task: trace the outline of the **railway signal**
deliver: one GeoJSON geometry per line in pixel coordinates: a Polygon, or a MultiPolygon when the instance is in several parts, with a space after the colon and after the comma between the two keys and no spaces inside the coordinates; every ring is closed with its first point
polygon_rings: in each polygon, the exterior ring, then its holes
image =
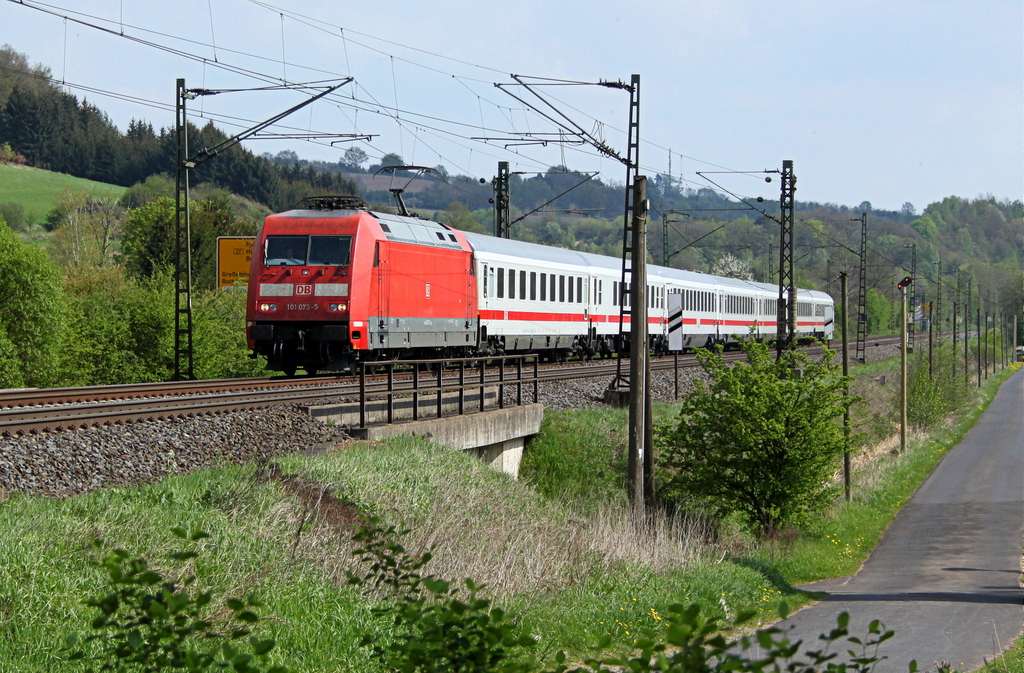
{"type": "Polygon", "coordinates": [[[907,361],[908,346],[907,339],[907,288],[914,282],[910,276],[906,276],[896,283],[901,292],[901,414],[900,437],[900,452],[905,454],[907,447],[907,390],[908,384],[907,361]]]}

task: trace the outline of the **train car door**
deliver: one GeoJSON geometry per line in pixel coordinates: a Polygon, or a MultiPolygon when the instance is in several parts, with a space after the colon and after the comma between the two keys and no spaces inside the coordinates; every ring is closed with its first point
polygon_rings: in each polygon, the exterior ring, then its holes
{"type": "Polygon", "coordinates": [[[385,240],[379,240],[376,244],[374,263],[377,284],[376,329],[379,335],[376,346],[386,348],[390,315],[391,282],[389,266],[389,242],[385,240]]]}

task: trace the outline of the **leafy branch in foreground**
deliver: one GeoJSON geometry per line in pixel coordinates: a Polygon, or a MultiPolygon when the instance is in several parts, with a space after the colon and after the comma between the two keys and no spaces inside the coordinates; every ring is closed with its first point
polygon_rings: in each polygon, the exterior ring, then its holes
{"type": "MultiPolygon", "coordinates": [[[[207,616],[212,600],[212,591],[194,591],[195,575],[188,574],[179,582],[169,579],[149,566],[145,557],[133,558],[124,549],[106,549],[102,540],[96,539],[89,544],[97,555],[96,564],[107,574],[109,585],[107,592],[86,599],[85,604],[100,611],[90,625],[97,632],[82,639],[73,634],[66,638],[70,660],[88,662],[90,671],[158,671],[176,669],[190,672],[228,669],[241,673],[289,673],[285,666],[262,667],[275,644],[273,639],[260,639],[251,635],[251,626],[261,619],[255,611],[262,603],[251,594],[245,599],[227,599],[224,604],[230,612],[233,625],[226,632],[218,631],[207,616]]],[[[193,543],[209,536],[203,531],[193,531],[190,535],[179,527],[172,530],[176,537],[193,543]]],[[[196,557],[197,551],[189,549],[170,554],[172,560],[184,562],[196,557]]]]}
{"type": "Polygon", "coordinates": [[[376,615],[388,618],[394,628],[390,640],[381,643],[369,633],[361,638],[361,645],[370,647],[374,657],[389,671],[436,673],[517,673],[532,670],[530,666],[511,657],[516,648],[532,647],[536,642],[499,608],[491,606],[490,600],[479,596],[483,587],[469,579],[465,579],[465,591],[461,592],[448,581],[421,575],[420,570],[432,559],[429,552],[418,556],[408,553],[398,540],[399,534],[394,527],[384,528],[375,523],[362,527],[352,539],[362,545],[353,552],[370,569],[362,578],[349,572],[349,583],[370,590],[384,588],[389,595],[383,606],[373,609],[376,615]]]}
{"type": "MultiPolygon", "coordinates": [[[[848,631],[849,615],[845,612],[838,615],[836,628],[818,638],[824,645],[819,649],[799,653],[802,641],[791,642],[782,628],[775,626],[730,641],[719,631],[724,626],[717,617],[702,617],[698,603],[685,606],[676,604],[669,607],[665,617],[668,624],[661,639],[649,635],[637,640],[635,654],[587,660],[582,667],[570,668],[563,653],[558,653],[556,668],[546,673],[645,673],[649,672],[672,673],[813,673],[824,671],[831,673],[870,673],[883,658],[878,655],[879,646],[895,634],[877,620],[872,621],[864,638],[850,636],[848,631]],[[846,661],[839,661],[838,645],[848,646],[846,661]],[[755,646],[763,653],[760,657],[753,657],[755,646]]],[[[739,616],[735,625],[739,625],[753,618],[756,613],[750,612],[739,616]]],[[[784,603],[780,605],[780,617],[786,617],[787,607],[784,603]]],[[[916,661],[912,661],[907,669],[912,673],[917,671],[916,661]]],[[[598,647],[607,647],[611,642],[604,642],[598,647]]],[[[947,669],[940,669],[940,673],[949,673],[947,669]]]]}
{"type": "MultiPolygon", "coordinates": [[[[516,620],[477,595],[481,587],[466,579],[468,597],[460,600],[450,583],[419,573],[431,558],[430,552],[417,556],[405,550],[394,527],[383,528],[376,521],[359,529],[352,539],[362,545],[353,552],[369,568],[364,576],[349,575],[349,582],[368,591],[383,591],[383,605],[373,612],[389,619],[394,629],[383,644],[373,634],[364,634],[361,644],[372,648],[373,655],[387,671],[406,673],[525,673],[539,669],[518,657],[517,649],[535,646],[536,640],[515,625],[516,620]]],[[[663,630],[643,634],[627,654],[602,655],[573,664],[563,651],[556,654],[553,669],[543,669],[543,673],[738,673],[871,673],[880,660],[879,647],[895,634],[877,620],[872,621],[864,638],[848,635],[849,614],[839,614],[835,629],[818,637],[821,647],[800,652],[803,642],[790,640],[785,629],[776,625],[729,641],[721,629],[740,626],[755,618],[756,612],[743,613],[728,625],[717,616],[702,617],[699,604],[675,605],[666,611],[663,630]]],[[[594,648],[603,654],[617,648],[609,635],[594,648]]],[[[784,619],[789,608],[782,602],[778,615],[784,619]]],[[[908,666],[910,673],[918,671],[916,661],[908,666]]],[[[938,673],[949,673],[948,668],[940,668],[938,673]]]]}

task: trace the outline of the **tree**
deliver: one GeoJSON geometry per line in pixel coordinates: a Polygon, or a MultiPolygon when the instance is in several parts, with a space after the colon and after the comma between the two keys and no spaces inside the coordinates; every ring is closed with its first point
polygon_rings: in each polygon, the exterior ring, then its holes
{"type": "Polygon", "coordinates": [[[711,270],[712,274],[727,277],[753,281],[753,274],[750,262],[741,259],[727,252],[714,263],[711,270]]]}
{"type": "Polygon", "coordinates": [[[788,350],[776,361],[765,343],[747,342],[742,345],[748,361],[727,365],[720,351],[698,350],[698,360],[710,379],[707,384],[696,378],[697,390],[683,400],[678,423],[658,429],[660,458],[659,491],[670,498],[702,504],[720,517],[735,513],[759,535],[773,535],[788,524],[798,524],[830,503],[836,490],[827,484],[845,447],[842,426],[835,421],[850,402],[843,394],[848,380],[841,376],[829,350],[814,362],[804,354],[788,350]]]}
{"type": "MultiPolygon", "coordinates": [[[[120,262],[132,277],[149,278],[161,269],[173,268],[175,264],[174,245],[175,229],[174,200],[162,197],[130,212],[124,227],[120,262]]],[[[208,198],[191,202],[191,245],[194,287],[212,289],[216,284],[216,240],[218,236],[254,235],[259,223],[236,217],[229,195],[225,192],[215,189],[208,198]]]]}
{"type": "Polygon", "coordinates": [[[868,288],[866,299],[866,304],[868,319],[868,333],[874,334],[881,333],[888,331],[893,312],[893,306],[885,294],[874,288],[868,288]]]}
{"type": "Polygon", "coordinates": [[[160,268],[173,268],[175,261],[174,253],[175,227],[175,201],[168,197],[161,197],[129,212],[121,244],[120,262],[131,276],[142,278],[152,277],[160,268]]]}
{"type": "Polygon", "coordinates": [[[11,229],[21,232],[26,231],[30,225],[26,220],[24,207],[20,202],[8,201],[0,203],[0,218],[3,218],[11,229]]]}
{"type": "Polygon", "coordinates": [[[57,375],[59,356],[65,331],[66,311],[60,271],[42,250],[23,243],[15,232],[0,219],[0,305],[4,306],[0,314],[0,388],[30,386],[45,387],[52,384],[57,375]]]}
{"type": "Polygon", "coordinates": [[[173,370],[174,291],[173,278],[168,270],[153,278],[140,280],[129,278],[120,266],[82,266],[71,269],[65,283],[71,315],[67,343],[62,352],[61,385],[103,385],[168,380],[173,370]]]}
{"type": "Polygon", "coordinates": [[[362,171],[361,165],[368,161],[368,155],[361,147],[350,147],[344,152],[343,159],[343,165],[351,170],[362,171]]]}
{"type": "Polygon", "coordinates": [[[444,212],[438,214],[437,219],[445,224],[459,230],[481,233],[488,233],[468,209],[466,205],[459,201],[452,201],[444,212]]]}
{"type": "Polygon", "coordinates": [[[54,210],[60,216],[50,242],[50,256],[65,270],[81,266],[102,266],[110,262],[113,256],[112,247],[115,239],[119,237],[124,220],[124,210],[110,197],[93,197],[80,193],[76,194],[66,193],[54,210]]]}
{"type": "MultiPolygon", "coordinates": [[[[399,155],[395,153],[388,153],[381,157],[380,163],[371,165],[368,170],[369,172],[373,173],[383,167],[405,165],[404,159],[399,155]]],[[[408,171],[396,171],[395,175],[409,175],[408,171]]]]}

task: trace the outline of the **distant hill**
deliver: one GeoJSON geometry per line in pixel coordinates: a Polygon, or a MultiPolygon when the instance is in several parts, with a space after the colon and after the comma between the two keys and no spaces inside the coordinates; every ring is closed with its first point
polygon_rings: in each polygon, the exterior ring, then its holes
{"type": "Polygon", "coordinates": [[[0,203],[13,202],[21,204],[25,211],[26,221],[34,223],[42,222],[58,200],[67,192],[82,192],[98,196],[111,196],[116,200],[126,191],[125,187],[103,183],[37,168],[6,164],[0,164],[0,203]]]}

